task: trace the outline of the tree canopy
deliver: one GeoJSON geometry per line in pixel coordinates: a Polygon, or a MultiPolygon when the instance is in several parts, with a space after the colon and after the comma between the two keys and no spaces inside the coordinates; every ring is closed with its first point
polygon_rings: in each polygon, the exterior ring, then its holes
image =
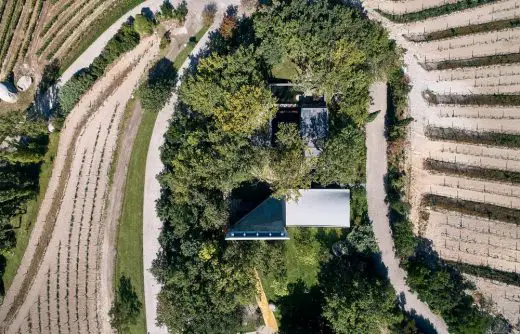
{"type": "MultiPolygon", "coordinates": [[[[159,298],[158,321],[168,327],[171,332],[226,333],[236,331],[241,322],[245,306],[254,303],[255,288],[253,271],[270,272],[283,283],[285,247],[282,243],[262,242],[226,242],[223,237],[227,226],[237,220],[242,206],[250,205],[260,183],[266,185],[269,194],[281,197],[297,195],[290,190],[309,188],[313,182],[325,186],[363,183],[365,153],[363,125],[366,121],[369,98],[368,86],[399,60],[399,53],[380,26],[367,20],[358,12],[342,3],[330,0],[312,1],[276,1],[263,7],[249,17],[238,17],[235,8],[229,8],[219,29],[213,33],[209,45],[185,76],[178,92],[178,104],[166,135],[161,157],[165,167],[159,178],[162,190],[157,208],[164,225],[160,239],[161,249],[153,267],[153,273],[163,285],[159,298]],[[297,88],[312,96],[325,95],[329,111],[329,135],[319,158],[306,155],[307,147],[296,124],[280,122],[273,139],[271,135],[271,121],[277,111],[277,99],[268,84],[278,79],[273,76],[273,67],[290,63],[297,88]]],[[[313,295],[323,301],[330,300],[307,327],[301,329],[341,327],[345,319],[363,318],[353,313],[358,304],[339,309],[333,302],[335,292],[316,285],[313,295]],[[336,308],[342,318],[335,319],[332,315],[336,308]]],[[[360,328],[368,328],[371,319],[390,326],[394,319],[384,312],[394,312],[395,303],[387,281],[381,278],[365,284],[375,284],[368,296],[355,295],[361,305],[373,306],[380,303],[384,306],[373,318],[360,320],[360,328]]],[[[372,237],[370,229],[359,227],[351,237],[353,243],[365,236],[372,237]]],[[[373,252],[374,243],[366,242],[354,248],[357,252],[373,252]]],[[[329,258],[328,243],[323,254],[317,257],[303,257],[310,261],[329,258]]],[[[291,290],[286,286],[279,291],[298,293],[297,287],[291,290]]],[[[315,240],[309,244],[316,246],[320,241],[315,240]]],[[[361,255],[360,261],[370,261],[361,255]]],[[[264,198],[255,198],[256,204],[264,198]]],[[[321,302],[315,306],[321,310],[321,302]]],[[[285,319],[292,317],[286,312],[285,319]]]]}

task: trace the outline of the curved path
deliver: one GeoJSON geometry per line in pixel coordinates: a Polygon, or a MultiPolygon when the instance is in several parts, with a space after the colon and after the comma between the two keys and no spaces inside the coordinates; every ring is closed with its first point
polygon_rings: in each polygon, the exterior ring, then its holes
{"type": "Polygon", "coordinates": [[[384,178],[387,173],[387,145],[385,133],[386,95],[386,84],[382,82],[371,85],[370,92],[373,99],[373,104],[370,108],[370,112],[381,111],[375,120],[367,124],[366,129],[367,162],[366,167],[367,175],[366,186],[369,216],[372,221],[375,236],[382,255],[382,260],[388,271],[388,276],[398,296],[404,296],[404,307],[406,311],[415,313],[432,323],[438,333],[448,333],[447,327],[442,319],[431,311],[427,305],[418,299],[416,295],[412,293],[406,283],[406,273],[399,265],[399,261],[395,256],[393,239],[388,216],[389,208],[385,200],[386,196],[384,178]]]}
{"type": "Polygon", "coordinates": [[[108,42],[117,32],[124,22],[126,22],[130,16],[135,16],[136,14],[140,14],[143,8],[148,8],[154,12],[159,10],[160,5],[165,1],[163,0],[148,0],[130,10],[113,24],[98,37],[64,72],[59,79],[59,85],[62,85],[69,80],[77,72],[83,68],[88,67],[98,55],[100,55],[102,51],[108,42]]]}
{"type": "MultiPolygon", "coordinates": [[[[146,314],[147,332],[151,334],[164,334],[168,333],[164,326],[159,327],[156,323],[157,311],[157,296],[161,289],[161,285],[157,281],[150,271],[151,270],[153,261],[156,257],[160,247],[158,239],[162,228],[162,223],[156,212],[156,202],[160,196],[160,185],[157,179],[157,175],[163,170],[163,166],[160,156],[160,149],[164,142],[164,136],[168,128],[169,120],[173,114],[175,105],[177,101],[177,95],[173,94],[166,106],[158,113],[151,138],[148,151],[146,164],[143,211],[143,249],[144,283],[145,307],[146,314]]],[[[189,56],[197,55],[206,45],[210,36],[210,32],[214,30],[219,26],[223,12],[228,5],[233,4],[237,5],[238,0],[223,0],[218,2],[218,11],[214,23],[200,40],[189,56]]],[[[190,13],[200,14],[206,2],[197,0],[188,3],[190,13]]],[[[188,58],[178,71],[179,77],[181,77],[190,64],[190,58],[188,58]]],[[[177,82],[176,89],[181,85],[182,78],[177,82]]]]}

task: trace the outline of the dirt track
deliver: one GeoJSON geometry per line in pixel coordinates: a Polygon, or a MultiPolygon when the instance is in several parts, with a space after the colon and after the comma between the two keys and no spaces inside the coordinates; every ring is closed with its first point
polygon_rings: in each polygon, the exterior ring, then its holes
{"type": "MultiPolygon", "coordinates": [[[[410,114],[415,120],[411,125],[409,162],[411,173],[410,199],[412,206],[411,217],[417,232],[430,239],[441,257],[479,265],[483,264],[501,270],[519,272],[518,261],[520,257],[517,246],[520,240],[515,225],[469,216],[463,216],[459,213],[430,211],[428,220],[420,219],[420,212],[425,210],[421,205],[422,196],[428,193],[498,205],[503,207],[520,209],[520,187],[506,182],[489,181],[444,175],[438,172],[434,174],[422,167],[424,159],[429,158],[461,164],[507,170],[520,171],[520,150],[510,148],[432,140],[425,136],[425,128],[429,125],[450,128],[520,134],[520,107],[512,106],[442,105],[429,105],[422,97],[423,91],[428,90],[441,94],[463,93],[468,94],[520,93],[520,65],[514,63],[501,65],[459,68],[450,70],[426,71],[418,62],[452,59],[469,59],[477,56],[519,52],[520,29],[516,28],[433,41],[416,43],[408,41],[403,35],[436,31],[454,27],[520,17],[520,4],[514,0],[505,0],[471,9],[421,21],[405,24],[395,24],[381,17],[370,9],[368,15],[382,22],[389,30],[392,37],[406,50],[405,59],[407,74],[413,87],[409,95],[410,114]]],[[[385,1],[385,6],[399,12],[411,11],[416,2],[397,2],[385,1]]],[[[482,292],[486,295],[497,294],[494,284],[480,284],[478,289],[491,289],[482,292]]],[[[379,2],[368,0],[368,8],[377,8],[379,2]]],[[[517,316],[520,305],[520,298],[516,303],[517,316]]]]}
{"type": "Polygon", "coordinates": [[[371,90],[371,95],[374,102],[369,111],[374,113],[377,109],[382,111],[375,120],[369,123],[366,127],[367,165],[367,179],[366,184],[369,216],[372,222],[375,236],[382,255],[382,260],[388,271],[388,276],[398,296],[403,294],[405,302],[404,306],[407,311],[414,311],[419,315],[430,321],[435,327],[439,333],[448,333],[446,325],[443,320],[432,312],[427,305],[420,301],[415,294],[411,293],[405,279],[406,275],[404,270],[400,266],[395,254],[394,247],[388,214],[388,205],[385,201],[386,196],[384,178],[387,173],[386,140],[384,133],[384,122],[386,110],[386,83],[379,82],[372,85],[371,90]]]}
{"type": "Polygon", "coordinates": [[[82,99],[68,117],[60,137],[60,142],[51,180],[25,255],[12,285],[0,310],[0,322],[7,333],[30,332],[30,326],[43,333],[73,332],[90,333],[109,331],[104,314],[99,310],[105,310],[100,289],[100,258],[105,225],[103,217],[108,189],[108,174],[116,141],[117,131],[124,107],[146,66],[159,53],[158,42],[155,36],[143,40],[137,48],[124,56],[82,99]],[[45,227],[54,224],[53,219],[45,219],[52,206],[59,205],[54,228],[50,236],[50,242],[44,253],[34,254],[45,227]],[[57,198],[58,203],[52,203],[60,182],[67,182],[62,198],[57,198]],[[72,157],[70,170],[67,169],[67,157],[72,157]],[[41,263],[33,262],[40,257],[41,263]],[[73,154],[68,156],[70,147],[73,154]],[[35,274],[26,275],[27,271],[35,274]]]}

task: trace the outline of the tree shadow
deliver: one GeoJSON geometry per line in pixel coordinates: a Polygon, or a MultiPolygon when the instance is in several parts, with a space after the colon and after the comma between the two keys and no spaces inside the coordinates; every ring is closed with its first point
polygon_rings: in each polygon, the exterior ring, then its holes
{"type": "Polygon", "coordinates": [[[320,333],[327,334],[333,332],[322,317],[322,307],[324,302],[324,298],[318,286],[308,288],[302,280],[299,280],[295,283],[288,284],[289,294],[278,299],[278,307],[282,320],[280,326],[280,333],[320,333]]]}
{"type": "Polygon", "coordinates": [[[403,291],[398,296],[398,306],[403,312],[407,318],[413,320],[416,326],[420,333],[429,334],[436,334],[437,332],[433,324],[427,319],[420,315],[413,309],[411,311],[407,311],[403,308],[406,303],[406,298],[403,291]]]}

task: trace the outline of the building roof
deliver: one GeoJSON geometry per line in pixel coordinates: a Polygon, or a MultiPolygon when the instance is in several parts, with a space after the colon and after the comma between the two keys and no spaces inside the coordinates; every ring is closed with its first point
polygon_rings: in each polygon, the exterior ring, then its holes
{"type": "Polygon", "coordinates": [[[302,138],[306,141],[310,150],[309,152],[311,156],[315,156],[319,155],[322,145],[328,134],[328,112],[326,107],[302,107],[300,115],[300,130],[302,138]]]}
{"type": "Polygon", "coordinates": [[[281,240],[290,239],[285,226],[306,227],[334,227],[345,228],[350,226],[350,191],[346,189],[306,189],[304,190],[299,190],[300,195],[297,200],[281,200],[271,197],[267,199],[231,227],[226,236],[226,240],[260,240],[264,239],[273,240],[281,240]]]}
{"type": "Polygon", "coordinates": [[[285,226],[291,226],[314,227],[338,227],[345,228],[350,226],[350,191],[347,189],[308,189],[304,190],[300,190],[300,197],[296,200],[287,201],[285,204],[285,226]]]}
{"type": "Polygon", "coordinates": [[[226,240],[239,240],[276,239],[284,240],[289,238],[285,228],[284,217],[284,201],[271,197],[270,197],[237,222],[227,234],[226,240]]]}

